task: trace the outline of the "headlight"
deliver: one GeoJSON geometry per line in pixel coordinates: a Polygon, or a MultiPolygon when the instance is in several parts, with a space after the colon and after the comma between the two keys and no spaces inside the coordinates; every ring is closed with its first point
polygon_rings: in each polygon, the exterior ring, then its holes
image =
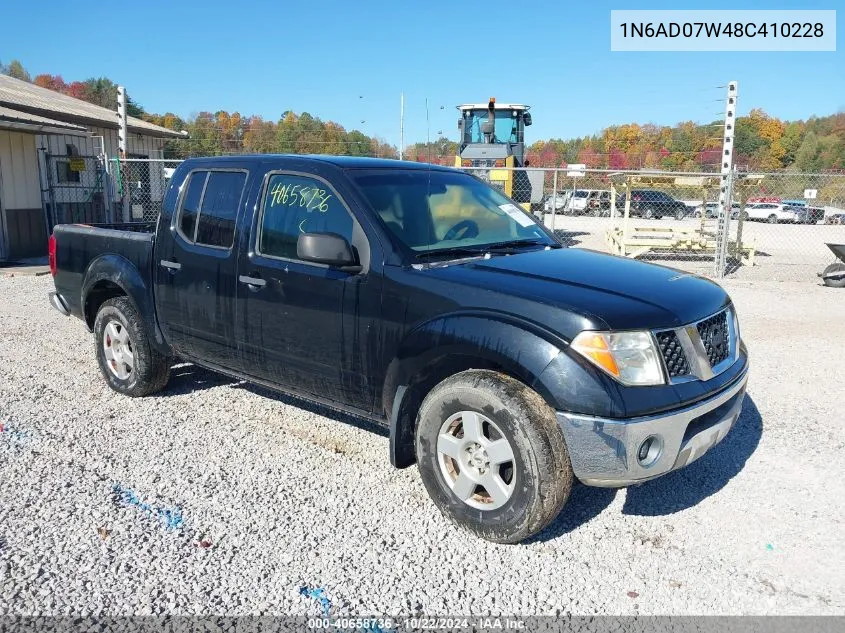
{"type": "Polygon", "coordinates": [[[660,385],[665,383],[660,357],[652,336],[649,332],[628,332],[610,333],[583,331],[572,342],[571,347],[588,360],[623,384],[631,386],[660,385]]]}

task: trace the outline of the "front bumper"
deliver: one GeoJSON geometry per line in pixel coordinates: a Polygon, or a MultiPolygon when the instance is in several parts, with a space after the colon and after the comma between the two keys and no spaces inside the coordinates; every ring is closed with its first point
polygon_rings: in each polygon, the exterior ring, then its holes
{"type": "Polygon", "coordinates": [[[692,463],[725,437],[739,416],[744,398],[748,375],[747,367],[742,375],[729,386],[714,396],[688,407],[656,415],[627,419],[607,419],[564,412],[557,412],[557,419],[563,431],[574,473],[584,484],[603,487],[622,487],[654,478],[692,463]],[[648,438],[654,438],[644,460],[638,454],[643,444],[648,438]]]}

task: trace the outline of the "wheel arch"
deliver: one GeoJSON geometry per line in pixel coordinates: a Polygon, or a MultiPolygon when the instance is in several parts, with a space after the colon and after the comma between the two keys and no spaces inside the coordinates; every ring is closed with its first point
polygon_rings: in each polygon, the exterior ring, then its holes
{"type": "Polygon", "coordinates": [[[93,331],[95,319],[101,305],[109,299],[120,296],[126,296],[134,305],[150,329],[150,343],[162,353],[167,353],[169,349],[164,340],[156,319],[152,289],[144,280],[136,266],[125,257],[115,254],[105,254],[93,260],[86,271],[81,291],[81,301],[83,318],[89,331],[93,331]]]}
{"type": "Polygon", "coordinates": [[[488,369],[502,373],[522,382],[539,393],[550,406],[555,407],[555,398],[543,375],[545,369],[558,357],[565,342],[557,340],[549,332],[545,337],[535,328],[512,317],[479,315],[455,315],[436,319],[417,328],[407,335],[389,366],[382,393],[382,405],[390,426],[390,459],[392,464],[400,469],[415,464],[414,435],[417,413],[423,400],[433,387],[454,374],[471,369],[488,369]]]}

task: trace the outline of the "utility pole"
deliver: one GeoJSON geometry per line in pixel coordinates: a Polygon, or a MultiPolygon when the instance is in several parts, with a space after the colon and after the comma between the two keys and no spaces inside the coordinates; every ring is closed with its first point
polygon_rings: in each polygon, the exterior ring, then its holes
{"type": "Polygon", "coordinates": [[[403,161],[404,149],[404,95],[403,91],[400,95],[400,136],[399,159],[403,161]]]}
{"type": "Polygon", "coordinates": [[[721,176],[719,200],[719,215],[717,229],[717,252],[714,265],[714,275],[718,278],[724,277],[726,265],[726,257],[729,241],[729,234],[730,216],[732,209],[733,163],[733,148],[735,133],[737,99],[738,95],[738,85],[736,81],[730,81],[727,89],[723,138],[723,149],[721,161],[721,176]]]}

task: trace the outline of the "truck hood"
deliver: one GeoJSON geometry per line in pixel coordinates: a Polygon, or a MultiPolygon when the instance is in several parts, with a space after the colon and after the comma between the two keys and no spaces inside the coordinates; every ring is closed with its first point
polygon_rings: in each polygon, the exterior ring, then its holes
{"type": "Polygon", "coordinates": [[[688,324],[710,315],[731,303],[727,293],[715,283],[692,274],[666,267],[582,249],[556,249],[535,251],[431,268],[427,272],[443,279],[481,289],[532,300],[548,305],[550,309],[564,309],[603,322],[604,326],[614,330],[667,328],[688,324]]]}

